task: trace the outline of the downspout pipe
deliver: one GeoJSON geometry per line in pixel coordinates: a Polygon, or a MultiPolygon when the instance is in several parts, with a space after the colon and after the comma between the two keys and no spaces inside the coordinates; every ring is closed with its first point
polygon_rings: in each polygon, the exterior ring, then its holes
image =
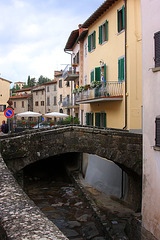
{"type": "MultiPolygon", "coordinates": [[[[127,114],[128,116],[127,111],[127,0],[124,0],[125,10],[125,126],[122,128],[125,129],[127,128],[127,114]]],[[[121,199],[125,198],[124,197],[124,184],[123,169],[122,172],[121,187],[121,199]]]]}
{"type": "Polygon", "coordinates": [[[127,114],[128,116],[127,109],[127,0],[124,0],[125,10],[125,126],[122,128],[125,129],[127,128],[127,114]]]}
{"type": "MultiPolygon", "coordinates": [[[[73,100],[72,91],[73,91],[72,84],[72,80],[71,82],[71,104],[73,104],[73,100]]],[[[72,65],[72,53],[68,52],[66,52],[68,51],[64,49],[64,52],[71,55],[71,67],[72,65]]]]}

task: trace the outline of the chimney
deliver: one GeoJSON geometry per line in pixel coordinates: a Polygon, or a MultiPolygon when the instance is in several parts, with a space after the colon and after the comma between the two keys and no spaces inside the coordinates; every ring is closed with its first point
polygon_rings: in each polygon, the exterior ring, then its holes
{"type": "Polygon", "coordinates": [[[83,25],[80,24],[78,25],[79,29],[79,37],[83,31],[83,28],[80,27],[83,25]]]}

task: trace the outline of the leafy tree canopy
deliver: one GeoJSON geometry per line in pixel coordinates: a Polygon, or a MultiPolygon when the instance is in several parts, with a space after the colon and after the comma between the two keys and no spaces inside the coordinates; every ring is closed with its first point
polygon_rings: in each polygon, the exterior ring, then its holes
{"type": "Polygon", "coordinates": [[[41,75],[38,80],[37,84],[40,85],[44,83],[52,81],[52,80],[48,78],[43,76],[44,75],[41,75]]]}

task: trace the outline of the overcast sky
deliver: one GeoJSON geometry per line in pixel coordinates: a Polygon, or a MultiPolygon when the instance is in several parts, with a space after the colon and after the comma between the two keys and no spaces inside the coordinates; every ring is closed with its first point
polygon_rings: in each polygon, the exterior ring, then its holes
{"type": "Polygon", "coordinates": [[[28,75],[37,79],[40,75],[53,79],[54,77],[54,70],[59,70],[64,69],[65,65],[64,64],[70,63],[70,55],[64,53],[64,47],[72,30],[77,29],[79,24],[84,22],[103,2],[103,0],[25,0],[0,0],[0,71],[1,77],[13,82],[20,81],[27,81],[28,75]]]}

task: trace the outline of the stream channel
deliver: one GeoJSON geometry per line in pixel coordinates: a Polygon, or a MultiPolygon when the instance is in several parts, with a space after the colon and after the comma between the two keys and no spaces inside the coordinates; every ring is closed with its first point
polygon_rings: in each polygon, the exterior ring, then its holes
{"type": "Polygon", "coordinates": [[[61,156],[57,157],[46,159],[26,167],[24,170],[24,189],[27,194],[47,217],[59,228],[68,239],[81,240],[85,240],[89,239],[94,240],[101,240],[105,239],[104,235],[95,218],[92,211],[87,203],[85,199],[76,187],[71,181],[65,170],[64,162],[61,156]]]}

